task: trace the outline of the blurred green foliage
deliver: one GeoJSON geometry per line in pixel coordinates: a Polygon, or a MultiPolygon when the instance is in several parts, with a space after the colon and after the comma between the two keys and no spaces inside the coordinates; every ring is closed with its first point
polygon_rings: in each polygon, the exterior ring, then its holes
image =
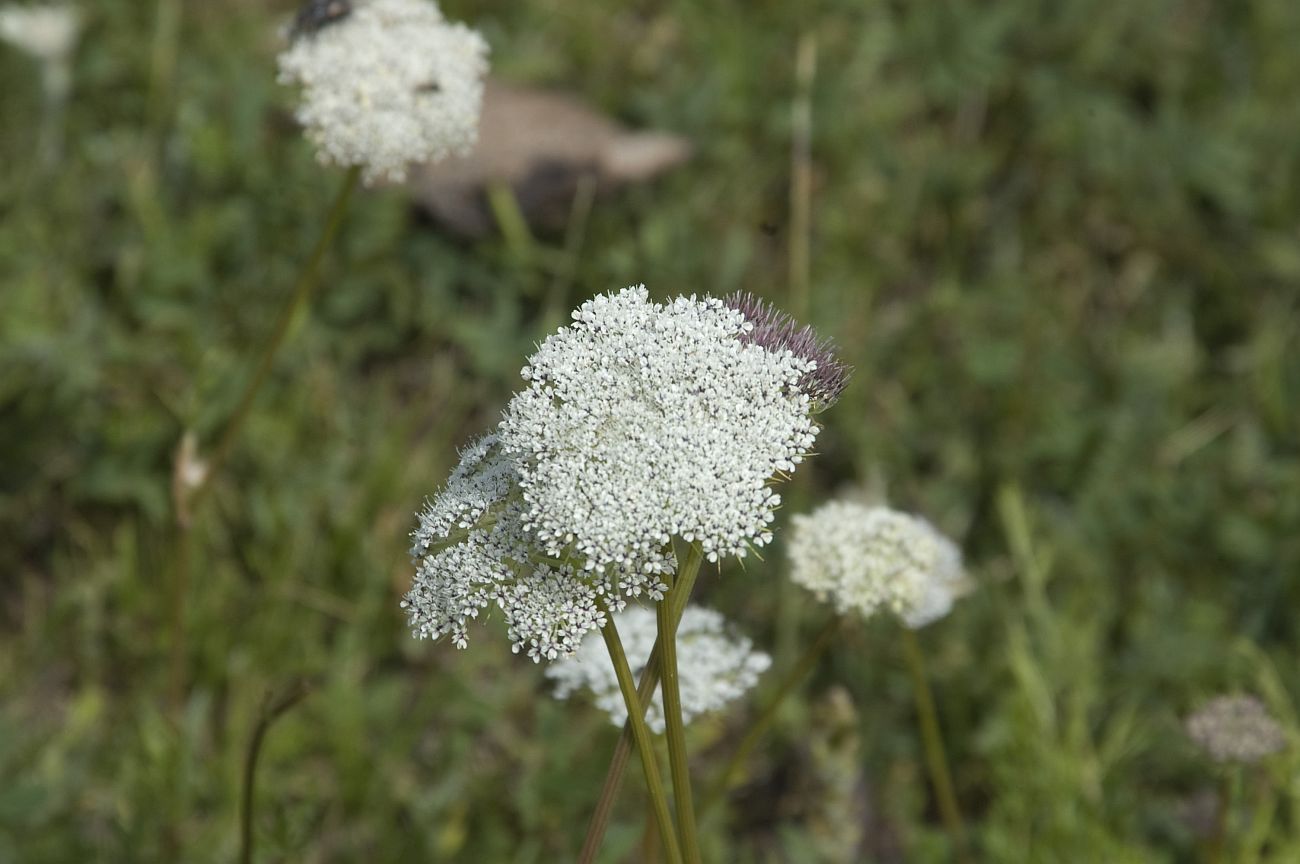
{"type": "MultiPolygon", "coordinates": [[[[174,450],[186,429],[211,444],[314,237],[342,173],[317,166],[289,117],[292,96],[274,84],[275,28],[292,10],[240,0],[86,2],[62,163],[43,170],[36,138],[42,109],[37,68],[11,49],[0,54],[0,862],[232,860],[242,758],[264,697],[305,676],[316,689],[269,732],[259,777],[258,860],[535,862],[571,859],[580,843],[616,733],[592,708],[550,699],[540,671],[485,634],[467,651],[412,641],[397,603],[410,578],[405,541],[415,507],[441,484],[460,444],[495,421],[531,345],[559,322],[542,298],[559,290],[565,303],[644,280],[657,295],[749,289],[780,302],[785,289],[793,55],[800,33],[815,33],[812,320],[841,343],[857,374],[786,500],[797,511],[854,482],[884,482],[895,505],[924,512],[963,542],[979,587],[952,616],[923,632],[960,794],[980,861],[1188,861],[1208,826],[1197,807],[1218,779],[1183,739],[1178,720],[1206,694],[1238,688],[1261,693],[1296,740],[1300,583],[1300,115],[1300,6],[1291,0],[1012,0],[1005,2],[447,3],[447,12],[485,30],[500,75],[572,89],[629,123],[679,130],[698,144],[695,162],[666,181],[596,206],[569,282],[518,257],[499,240],[458,246],[412,220],[401,190],[370,190],[356,200],[312,311],[300,321],[197,528],[187,602],[189,698],[178,713],[167,707],[170,594],[178,569],[169,487],[174,450]]],[[[708,826],[710,861],[812,861],[830,849],[808,740],[828,688],[846,687],[859,719],[864,860],[946,861],[950,853],[927,790],[906,676],[890,623],[856,628],[784,714],[726,818],[708,826]]],[[[826,612],[782,582],[779,543],[767,560],[702,580],[700,593],[789,665],[826,612]]],[[[1244,779],[1240,860],[1300,861],[1300,764],[1292,752],[1244,779]]],[[[697,775],[718,768],[754,703],[692,729],[697,775]]],[[[645,808],[631,772],[602,860],[621,861],[640,843],[645,808]]]]}

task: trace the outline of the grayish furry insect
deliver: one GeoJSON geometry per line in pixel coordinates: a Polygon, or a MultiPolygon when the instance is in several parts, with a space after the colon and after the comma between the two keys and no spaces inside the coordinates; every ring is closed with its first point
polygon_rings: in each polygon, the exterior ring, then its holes
{"type": "Polygon", "coordinates": [[[290,28],[290,40],[295,40],[303,36],[314,34],[325,27],[338,22],[351,14],[353,8],[350,0],[307,0],[297,13],[290,28]]]}

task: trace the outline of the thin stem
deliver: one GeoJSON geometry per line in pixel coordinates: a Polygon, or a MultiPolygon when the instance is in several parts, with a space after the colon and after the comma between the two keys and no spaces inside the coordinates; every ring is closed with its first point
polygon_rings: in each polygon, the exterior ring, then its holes
{"type": "Polygon", "coordinates": [[[790,199],[791,217],[789,261],[790,312],[799,320],[805,319],[808,312],[811,233],[811,204],[813,181],[811,154],[813,126],[812,89],[817,67],[817,40],[815,34],[808,32],[800,36],[796,56],[796,95],[792,105],[792,133],[790,199]]]}
{"type": "Polygon", "coordinates": [[[179,521],[176,554],[176,567],[173,581],[170,614],[171,632],[168,683],[168,703],[177,718],[185,702],[187,656],[188,652],[186,618],[187,601],[190,588],[194,538],[192,528],[188,521],[179,521]]]}
{"type": "Polygon", "coordinates": [[[240,811],[240,850],[238,860],[241,864],[251,864],[253,852],[253,838],[252,825],[255,802],[255,774],[262,744],[267,733],[274,722],[309,694],[310,688],[306,682],[299,681],[294,683],[276,698],[270,699],[264,704],[246,753],[242,786],[242,795],[240,811]]]}
{"type": "Polygon", "coordinates": [[[286,303],[282,308],[254,372],[221,436],[212,452],[204,478],[191,494],[191,506],[206,492],[228,458],[231,447],[248,416],[253,402],[268,374],[277,353],[284,342],[294,316],[307,300],[318,282],[324,258],[340,228],[351,197],[359,179],[360,168],[354,166],[348,170],[333,204],[322,232],[286,303]]]}
{"type": "Polygon", "coordinates": [[[1213,832],[1206,846],[1206,864],[1221,864],[1225,859],[1225,852],[1231,828],[1231,816],[1235,797],[1237,772],[1234,767],[1223,772],[1221,779],[1213,832]]]}
{"type": "MultiPolygon", "coordinates": [[[[1254,796],[1250,812],[1253,814],[1236,842],[1236,861],[1240,864],[1255,864],[1260,861],[1277,809],[1277,798],[1270,772],[1257,767],[1253,773],[1254,796]]],[[[1251,777],[1247,774],[1243,781],[1251,777]]],[[[1241,794],[1245,794],[1244,787],[1241,794]]]]}
{"type": "MultiPolygon", "coordinates": [[[[625,724],[614,751],[578,860],[580,864],[590,864],[594,862],[604,837],[623,775],[630,756],[633,735],[630,718],[625,724]]],[[[679,621],[699,572],[703,559],[702,553],[693,545],[676,573],[675,584],[678,589],[670,593],[674,621],[679,621]]],[[[638,699],[642,718],[648,708],[660,675],[659,643],[657,639],[638,683],[638,699]]]]}
{"type": "Polygon", "coordinates": [[[914,696],[920,724],[926,761],[939,809],[959,860],[966,862],[970,861],[966,846],[963,822],[954,790],[932,693],[929,685],[919,641],[911,628],[901,627],[905,654],[913,685],[914,696]]]}
{"type": "MultiPolygon", "coordinates": [[[[632,742],[631,719],[625,723],[615,748],[578,860],[580,864],[592,864],[599,850],[631,751],[632,742]]],[[[657,641],[639,680],[637,694],[643,717],[659,679],[659,661],[657,641]]]]}
{"type": "Polygon", "coordinates": [[[62,57],[44,62],[42,70],[42,112],[39,136],[42,171],[50,171],[58,167],[63,160],[67,105],[72,82],[72,73],[68,57],[62,57]]]}
{"type": "Polygon", "coordinates": [[[700,809],[702,817],[724,799],[738,770],[747,760],[750,754],[774,721],[786,699],[806,677],[838,634],[842,625],[842,618],[836,615],[826,623],[813,642],[780,682],[773,696],[746,734],[704,797],[700,809]]]}
{"type": "Polygon", "coordinates": [[[154,134],[155,158],[161,157],[162,145],[170,119],[179,47],[182,18],[182,8],[179,0],[158,0],[155,11],[155,26],[151,51],[150,72],[148,86],[148,107],[151,130],[154,134]]]}
{"type": "MultiPolygon", "coordinates": [[[[318,281],[323,259],[339,230],[351,196],[359,178],[360,169],[354,167],[348,171],[320,236],[286,303],[282,309],[253,374],[198,481],[190,482],[186,476],[198,459],[193,438],[187,434],[176,457],[173,485],[173,503],[178,533],[176,544],[176,576],[172,589],[168,699],[172,707],[179,707],[184,698],[186,687],[185,667],[187,648],[186,617],[194,543],[192,520],[197,505],[228,457],[231,447],[250,411],[251,406],[267,375],[278,350],[283,343],[294,315],[307,299],[318,281]]],[[[159,10],[167,9],[175,0],[160,0],[159,10]]]]}
{"type": "Polygon", "coordinates": [[[597,184],[594,174],[582,174],[579,178],[566,231],[562,263],[553,276],[547,293],[542,320],[549,327],[562,316],[567,292],[575,277],[580,263],[580,257],[589,219],[595,199],[597,184]]]}
{"type": "Polygon", "coordinates": [[[628,720],[632,725],[633,735],[641,760],[647,787],[662,841],[671,864],[682,864],[681,852],[673,826],[649,731],[644,719],[643,709],[633,682],[633,677],[612,616],[607,613],[607,622],[601,629],[628,712],[628,720]]]}
{"type": "Polygon", "coordinates": [[[685,737],[676,652],[676,621],[672,618],[671,597],[665,597],[657,603],[658,642],[661,661],[661,680],[669,757],[678,827],[687,864],[699,864],[700,858],[685,737]]]}

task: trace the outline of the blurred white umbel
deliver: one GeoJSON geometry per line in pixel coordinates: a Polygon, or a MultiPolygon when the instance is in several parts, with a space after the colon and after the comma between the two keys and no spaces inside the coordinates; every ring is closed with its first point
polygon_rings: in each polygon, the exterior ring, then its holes
{"type": "Polygon", "coordinates": [[[918,629],[946,615],[966,588],[959,548],[924,519],[887,508],[848,501],[833,501],[808,514],[795,516],[788,550],[792,580],[834,604],[841,613],[853,612],[867,618],[883,607],[899,615],[908,628],[918,629]]]}
{"type": "Polygon", "coordinates": [[[47,165],[57,163],[62,157],[62,119],[72,82],[71,59],[76,46],[81,24],[80,14],[74,6],[62,4],[40,5],[14,5],[0,7],[0,38],[36,58],[41,64],[44,111],[40,153],[47,165]]]}
{"type": "Polygon", "coordinates": [[[337,0],[318,16],[299,16],[289,37],[291,42],[279,58],[279,81],[301,87],[301,100],[295,113],[323,163],[361,167],[365,183],[404,180],[409,164],[433,162],[469,151],[476,142],[489,47],[475,30],[445,20],[432,0],[337,0]]]}

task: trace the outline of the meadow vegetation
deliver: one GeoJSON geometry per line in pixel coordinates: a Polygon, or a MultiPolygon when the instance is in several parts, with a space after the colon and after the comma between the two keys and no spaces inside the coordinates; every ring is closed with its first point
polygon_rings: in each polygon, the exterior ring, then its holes
{"type": "MultiPolygon", "coordinates": [[[[543,670],[485,633],[466,650],[412,639],[399,601],[412,582],[408,540],[417,507],[444,482],[460,447],[495,424],[533,346],[589,296],[644,281],[653,297],[752,290],[832,335],[855,373],[785,497],[765,559],[701,573],[696,596],[734,620],[774,661],[765,688],[689,728],[696,784],[705,789],[763,700],[831,613],[786,578],[782,535],[791,515],[864,484],[930,519],[961,545],[976,586],[948,617],[920,632],[974,858],[992,862],[1179,862],[1202,854],[1226,789],[1230,838],[1221,860],[1300,861],[1300,626],[1300,81],[1300,6],[1292,0],[1013,0],[1001,3],[779,2],[444,3],[447,16],[477,26],[491,44],[494,75],[573,91],[628,124],[674,130],[694,142],[693,161],[659,181],[595,203],[579,233],[457,243],[415,217],[402,188],[358,189],[309,310],[298,317],[182,555],[171,494],[174,457],[187,430],[208,448],[229,416],[344,176],[317,164],[291,119],[292,93],[275,83],[276,30],[294,11],[288,2],[98,0],[87,4],[58,164],[42,160],[40,75],[29,57],[0,52],[0,862],[231,861],[237,853],[243,768],[255,727],[277,701],[302,695],[266,731],[257,778],[257,861],[552,862],[576,856],[618,731],[581,699],[555,700],[543,670]],[[1182,731],[1183,718],[1212,694],[1256,693],[1286,730],[1287,751],[1234,773],[1208,762],[1182,731]],[[790,201],[799,42],[816,44],[807,224],[790,201]],[[179,670],[171,661],[175,609],[187,636],[179,670]],[[808,249],[807,292],[790,250],[808,249]]],[[[700,823],[706,861],[950,861],[952,850],[928,785],[903,645],[895,622],[852,625],[777,716],[725,805],[700,823]]],[[[600,861],[634,859],[647,826],[637,765],[631,766],[600,861]]]]}

